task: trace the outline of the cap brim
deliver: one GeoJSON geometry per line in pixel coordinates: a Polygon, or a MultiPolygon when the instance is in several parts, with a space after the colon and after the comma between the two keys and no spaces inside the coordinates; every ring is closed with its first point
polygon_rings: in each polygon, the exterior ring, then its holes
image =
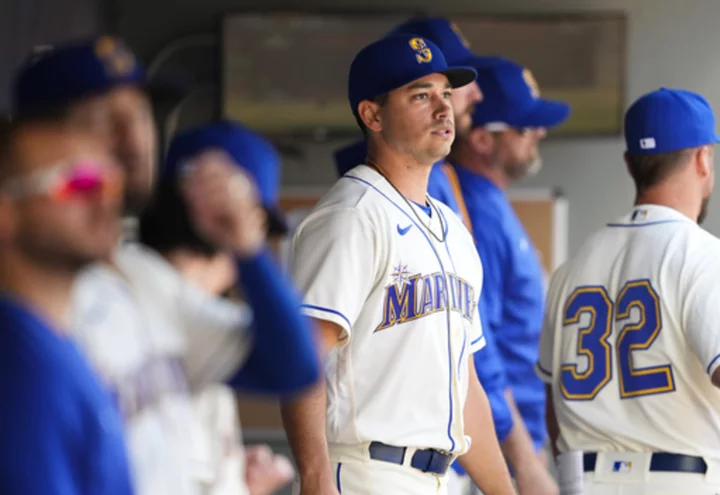
{"type": "Polygon", "coordinates": [[[533,108],[530,112],[517,119],[513,122],[506,122],[509,124],[518,127],[540,127],[547,128],[556,126],[568,119],[571,110],[569,104],[562,102],[549,100],[539,99],[533,108]]]}
{"type": "Polygon", "coordinates": [[[452,67],[439,72],[447,77],[450,83],[452,88],[459,88],[471,83],[477,79],[477,72],[472,67],[452,67]]]}
{"type": "Polygon", "coordinates": [[[289,227],[285,215],[278,206],[266,206],[265,209],[267,215],[268,229],[268,236],[285,236],[289,231],[289,227]]]}

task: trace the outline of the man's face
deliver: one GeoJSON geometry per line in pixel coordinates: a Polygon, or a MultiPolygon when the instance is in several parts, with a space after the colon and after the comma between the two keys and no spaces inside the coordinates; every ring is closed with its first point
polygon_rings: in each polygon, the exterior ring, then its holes
{"type": "Polygon", "coordinates": [[[117,88],[101,96],[90,98],[76,105],[72,110],[70,116],[70,123],[75,125],[80,129],[95,133],[107,142],[126,175],[126,211],[136,215],[145,205],[149,199],[153,189],[157,155],[157,134],[150,101],[146,95],[136,87],[127,86],[117,88]]]}
{"type": "Polygon", "coordinates": [[[452,90],[451,102],[453,109],[455,120],[455,130],[457,139],[466,138],[472,127],[472,115],[475,105],[481,101],[483,97],[482,93],[477,83],[473,81],[469,84],[452,90]]]}
{"type": "Polygon", "coordinates": [[[448,155],[455,135],[454,131],[453,110],[450,102],[452,91],[447,77],[441,74],[431,74],[390,92],[385,104],[379,108],[381,128],[380,132],[388,146],[398,151],[413,156],[418,163],[433,163],[448,155]]]}
{"type": "Polygon", "coordinates": [[[15,141],[14,154],[17,172],[0,186],[0,199],[4,211],[11,219],[10,228],[1,235],[7,245],[35,264],[54,271],[58,270],[73,273],[90,263],[108,258],[119,238],[123,185],[122,173],[103,141],[90,134],[64,130],[53,127],[33,127],[21,131],[15,141]]]}
{"type": "Polygon", "coordinates": [[[535,167],[539,168],[541,158],[539,152],[539,143],[546,135],[545,128],[528,128],[522,129],[510,128],[494,134],[495,141],[493,162],[501,165],[506,175],[513,180],[518,180],[524,177],[535,167]]]}

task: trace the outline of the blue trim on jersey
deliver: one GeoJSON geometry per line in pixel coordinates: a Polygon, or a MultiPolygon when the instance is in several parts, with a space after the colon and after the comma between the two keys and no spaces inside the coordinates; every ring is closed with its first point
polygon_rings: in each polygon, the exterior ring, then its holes
{"type": "MultiPolygon", "coordinates": [[[[433,244],[428,235],[425,231],[424,226],[420,226],[414,218],[384,193],[371,183],[361,178],[350,175],[345,175],[341,179],[353,179],[365,184],[369,187],[373,189],[384,198],[386,199],[406,216],[418,229],[430,244],[431,248],[437,259],[443,274],[446,280],[448,279],[445,268],[433,244]]],[[[455,441],[452,436],[451,427],[453,420],[452,381],[452,356],[450,347],[451,329],[448,325],[447,331],[448,337],[448,348],[449,380],[450,384],[449,389],[449,409],[450,413],[448,427],[448,436],[451,443],[450,452],[455,449],[455,441]]],[[[450,302],[449,298],[448,303],[450,302]]]]}
{"type": "Polygon", "coordinates": [[[672,219],[674,220],[662,220],[651,222],[640,224],[634,224],[612,223],[608,223],[606,227],[642,227],[661,224],[672,223],[684,222],[684,220],[672,219]]]}
{"type": "Polygon", "coordinates": [[[302,304],[300,308],[306,308],[325,312],[339,316],[347,323],[349,328],[353,328],[348,318],[341,313],[335,310],[318,306],[307,304],[302,304]]]}
{"type": "Polygon", "coordinates": [[[336,478],[337,488],[339,493],[342,494],[341,480],[340,475],[341,475],[341,471],[342,463],[338,463],[336,478]]]}
{"type": "Polygon", "coordinates": [[[552,378],[552,374],[550,371],[546,370],[541,366],[539,362],[537,362],[536,365],[537,369],[548,377],[551,378],[552,378]]]}
{"type": "Polygon", "coordinates": [[[471,347],[485,338],[484,334],[482,335],[473,341],[471,343],[471,347]]]}
{"type": "MultiPolygon", "coordinates": [[[[465,352],[467,340],[467,331],[463,320],[463,343],[459,357],[458,368],[458,381],[462,380],[462,377],[460,375],[460,366],[465,352]]],[[[456,275],[459,275],[454,263],[452,256],[449,249],[448,243],[446,241],[445,245],[447,253],[454,271],[456,275]]],[[[449,224],[444,214],[438,208],[438,211],[445,224],[445,236],[447,236],[449,229],[449,224]]],[[[455,294],[459,302],[461,295],[459,294],[455,294]]],[[[450,435],[451,424],[448,424],[448,431],[450,435]]],[[[448,348],[450,353],[450,336],[448,342],[448,348]]]]}
{"type": "Polygon", "coordinates": [[[706,370],[707,373],[709,374],[712,367],[717,360],[720,359],[720,354],[716,355],[708,366],[706,370]]]}

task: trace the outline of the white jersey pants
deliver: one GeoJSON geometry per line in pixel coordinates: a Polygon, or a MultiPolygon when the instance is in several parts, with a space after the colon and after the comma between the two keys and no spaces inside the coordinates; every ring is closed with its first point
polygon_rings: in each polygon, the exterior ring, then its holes
{"type": "MultiPolygon", "coordinates": [[[[708,461],[708,472],[704,474],[680,472],[671,472],[649,471],[650,454],[613,452],[611,453],[598,453],[595,472],[584,472],[582,485],[571,486],[561,483],[561,495],[720,495],[720,466],[714,466],[708,461]],[[634,459],[630,462],[621,460],[628,458],[634,459]]],[[[565,477],[561,469],[561,478],[565,477]]]]}
{"type": "MultiPolygon", "coordinates": [[[[408,448],[406,453],[404,465],[370,459],[367,443],[355,446],[341,445],[330,445],[329,450],[333,473],[339,492],[343,495],[448,495],[448,475],[440,475],[429,473],[425,473],[408,465],[415,450],[408,448]]],[[[293,488],[293,494],[299,494],[299,487],[297,482],[293,488]]]]}

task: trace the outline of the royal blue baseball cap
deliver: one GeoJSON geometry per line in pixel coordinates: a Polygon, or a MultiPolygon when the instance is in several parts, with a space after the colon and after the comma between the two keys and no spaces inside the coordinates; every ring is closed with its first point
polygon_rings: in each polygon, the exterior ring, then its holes
{"type": "Polygon", "coordinates": [[[274,234],[282,234],[287,232],[287,223],[278,203],[281,167],[280,157],[274,146],[264,137],[236,122],[228,120],[221,120],[190,129],[177,134],[172,140],[160,174],[160,181],[176,181],[183,172],[183,167],[191,159],[202,152],[212,150],[221,150],[227,153],[238,166],[250,173],[256,184],[262,202],[268,214],[270,232],[274,234]]]}
{"type": "Polygon", "coordinates": [[[350,68],[348,82],[348,95],[353,114],[357,116],[357,109],[360,102],[387,93],[428,75],[438,73],[445,75],[453,88],[461,87],[474,81],[477,74],[473,68],[461,66],[448,66],[442,51],[432,42],[419,36],[402,34],[385,37],[363,48],[356,56],[350,68]]]}
{"type": "Polygon", "coordinates": [[[567,103],[540,98],[539,88],[531,72],[520,65],[500,57],[477,57],[473,63],[478,73],[477,82],[484,96],[483,100],[476,104],[473,116],[473,126],[478,127],[493,124],[502,124],[519,128],[548,128],[561,124],[570,116],[570,107],[567,103]]]}
{"type": "Polygon", "coordinates": [[[356,166],[365,163],[367,155],[367,142],[364,138],[360,140],[343,147],[336,150],[333,154],[337,171],[339,176],[342,176],[356,166]]]}
{"type": "Polygon", "coordinates": [[[637,99],[626,112],[624,129],[627,149],[628,153],[638,155],[663,153],[720,142],[715,130],[715,118],[711,107],[705,98],[698,94],[686,90],[661,88],[637,99]]]}
{"type": "Polygon", "coordinates": [[[53,47],[45,47],[33,54],[19,70],[14,78],[12,90],[12,110],[15,115],[23,115],[42,111],[83,98],[103,93],[117,86],[126,85],[145,85],[145,71],[134,54],[121,39],[113,36],[101,36],[92,39],[53,47]]]}
{"type": "Polygon", "coordinates": [[[427,18],[415,18],[405,22],[397,26],[390,31],[389,35],[395,35],[402,34],[419,36],[431,41],[441,50],[446,60],[449,65],[469,65],[473,58],[473,55],[470,48],[470,44],[460,31],[456,24],[447,18],[437,17],[431,17],[427,18]]]}

